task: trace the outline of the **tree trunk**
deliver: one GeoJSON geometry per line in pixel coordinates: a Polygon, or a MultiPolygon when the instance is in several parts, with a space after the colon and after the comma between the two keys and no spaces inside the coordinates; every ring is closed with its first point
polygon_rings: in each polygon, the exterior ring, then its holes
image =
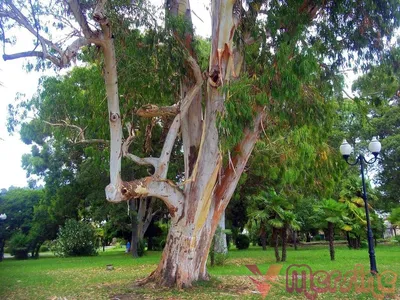
{"type": "Polygon", "coordinates": [[[0,263],[3,260],[4,256],[4,252],[5,240],[2,238],[0,238],[0,263]]]}
{"type": "Polygon", "coordinates": [[[297,243],[297,231],[295,230],[293,230],[293,241],[294,249],[297,250],[298,250],[297,243]]]}
{"type": "Polygon", "coordinates": [[[279,246],[278,235],[278,229],[277,229],[273,227],[272,230],[272,238],[274,249],[275,254],[276,262],[280,262],[279,246]]]}
{"type": "Polygon", "coordinates": [[[155,202],[156,201],[154,197],[144,197],[146,198],[141,198],[139,201],[139,206],[137,218],[138,220],[138,238],[139,240],[143,240],[145,234],[155,214],[154,212],[153,214],[153,206],[155,202]]]}
{"type": "Polygon", "coordinates": [[[332,261],[335,260],[334,240],[334,224],[330,222],[328,222],[328,237],[329,243],[330,257],[332,261]]]}
{"type": "Polygon", "coordinates": [[[286,261],[287,253],[287,234],[288,226],[285,224],[283,228],[281,230],[282,248],[282,256],[281,261],[284,262],[286,261]]]}
{"type": "Polygon", "coordinates": [[[308,232],[306,235],[306,241],[307,243],[311,242],[311,234],[308,232]]]}
{"type": "Polygon", "coordinates": [[[262,248],[265,252],[266,248],[267,240],[267,234],[264,222],[262,222],[260,228],[261,226],[260,231],[260,236],[262,248]]]}
{"type": "MultiPolygon", "coordinates": [[[[191,33],[176,37],[187,50],[186,61],[190,80],[185,80],[182,89],[179,111],[172,122],[159,158],[138,158],[128,152],[131,135],[122,145],[122,154],[141,164],[152,164],[156,170],[152,176],[128,182],[122,182],[119,173],[121,148],[115,156],[112,148],[110,165],[111,173],[110,185],[106,189],[107,200],[114,202],[124,201],[142,197],[156,197],[165,202],[171,216],[171,225],[161,260],[156,270],[141,283],[152,281],[164,286],[190,287],[193,281],[208,279],[206,263],[213,236],[223,213],[230,200],[260,133],[262,129],[261,123],[266,113],[263,107],[255,107],[253,124],[243,128],[243,139],[231,150],[232,156],[227,153],[221,153],[217,123],[217,115],[223,114],[226,95],[222,87],[239,75],[243,57],[233,45],[233,37],[241,15],[234,12],[234,6],[240,2],[231,0],[217,0],[212,2],[212,40],[206,89],[202,89],[203,75],[195,59],[191,54],[191,33]],[[180,187],[166,179],[171,152],[179,131],[182,132],[185,178],[180,187]],[[191,117],[192,109],[196,110],[195,116],[191,117]],[[201,95],[204,91],[203,102],[201,95]]],[[[190,16],[189,1],[167,0],[167,8],[182,13],[186,16],[190,16]]],[[[115,109],[110,108],[110,125],[120,125],[120,118],[114,114],[115,109]]],[[[111,145],[117,144],[121,147],[121,141],[117,141],[118,133],[116,129],[111,138],[111,145]]]]}
{"type": "Polygon", "coordinates": [[[348,247],[351,248],[351,244],[349,232],[347,230],[346,232],[346,238],[348,243],[348,247]]]}
{"type": "Polygon", "coordinates": [[[225,210],[222,214],[220,221],[218,225],[219,230],[216,230],[216,232],[214,237],[215,241],[214,246],[214,252],[216,253],[223,254],[227,254],[228,250],[225,231],[225,210]]]}
{"type": "Polygon", "coordinates": [[[129,213],[131,221],[131,253],[133,258],[137,258],[139,257],[138,252],[138,247],[139,243],[138,236],[138,215],[136,209],[135,200],[129,200],[129,213]]]}

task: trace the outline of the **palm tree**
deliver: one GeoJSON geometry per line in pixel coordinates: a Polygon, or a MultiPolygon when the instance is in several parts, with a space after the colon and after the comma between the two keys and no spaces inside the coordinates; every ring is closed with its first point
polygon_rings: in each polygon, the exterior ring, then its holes
{"type": "Polygon", "coordinates": [[[251,221],[260,222],[260,235],[263,248],[265,251],[266,241],[266,228],[268,224],[272,229],[272,240],[274,247],[275,256],[278,263],[281,259],[279,252],[279,233],[281,233],[282,242],[282,262],[286,260],[287,231],[290,227],[297,230],[299,227],[298,223],[295,219],[295,215],[291,210],[293,207],[286,198],[277,194],[272,188],[268,191],[262,191],[252,199],[254,204],[251,208],[249,215],[251,221]]]}
{"type": "Polygon", "coordinates": [[[325,199],[317,204],[314,208],[315,214],[315,218],[320,225],[321,228],[327,228],[328,232],[328,236],[330,255],[331,261],[335,260],[334,239],[334,233],[335,225],[345,230],[349,228],[346,225],[343,220],[343,215],[344,217],[346,212],[344,204],[339,202],[332,199],[325,199]]]}
{"type": "Polygon", "coordinates": [[[296,230],[300,230],[300,225],[298,221],[296,220],[296,216],[294,212],[290,210],[286,209],[288,210],[283,210],[282,214],[281,212],[283,222],[283,226],[281,230],[282,248],[282,256],[281,261],[284,262],[286,261],[287,253],[286,254],[287,244],[287,233],[289,229],[296,230]]]}

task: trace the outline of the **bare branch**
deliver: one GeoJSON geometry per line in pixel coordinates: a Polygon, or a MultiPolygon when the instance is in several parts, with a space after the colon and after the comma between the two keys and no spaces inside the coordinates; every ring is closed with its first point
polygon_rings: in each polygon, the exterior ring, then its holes
{"type": "Polygon", "coordinates": [[[188,56],[186,60],[193,72],[194,77],[196,81],[195,85],[190,89],[185,97],[182,101],[182,103],[180,109],[181,117],[183,117],[187,112],[193,100],[196,96],[200,90],[203,83],[203,78],[201,73],[201,69],[196,61],[192,56],[188,56]]]}
{"type": "Polygon", "coordinates": [[[78,0],[67,0],[67,2],[73,14],[75,19],[78,23],[83,33],[86,38],[91,38],[92,34],[93,33],[88,24],[86,18],[82,13],[82,9],[78,0]]]}
{"type": "Polygon", "coordinates": [[[242,141],[235,147],[234,151],[236,154],[226,168],[224,169],[221,182],[217,184],[214,193],[214,197],[216,200],[216,209],[221,211],[225,209],[234,191],[241,174],[243,172],[247,162],[262,129],[261,124],[266,115],[266,113],[264,109],[260,107],[257,115],[254,121],[254,126],[252,129],[246,128],[242,141]]]}
{"type": "Polygon", "coordinates": [[[74,144],[93,144],[98,143],[103,144],[107,144],[111,143],[107,140],[101,139],[84,139],[86,140],[82,140],[74,142],[74,144]]]}
{"type": "Polygon", "coordinates": [[[174,119],[169,130],[163,146],[163,147],[159,160],[159,164],[157,170],[156,168],[155,176],[159,178],[166,178],[167,173],[171,154],[174,143],[179,131],[181,120],[180,114],[178,114],[174,119]]]}
{"type": "Polygon", "coordinates": [[[111,38],[111,30],[108,18],[106,16],[104,9],[107,0],[98,0],[96,6],[94,10],[93,17],[94,20],[99,23],[104,34],[105,38],[111,38]]]}
{"type": "Polygon", "coordinates": [[[78,135],[75,139],[70,141],[74,144],[81,144],[98,143],[109,144],[109,140],[99,139],[85,139],[84,132],[86,128],[84,129],[76,125],[70,124],[66,121],[62,119],[61,123],[53,123],[46,121],[42,121],[46,124],[55,127],[65,127],[72,128],[78,131],[78,135]]]}
{"type": "Polygon", "coordinates": [[[159,159],[157,158],[149,157],[145,158],[141,158],[137,156],[130,153],[129,152],[129,147],[133,141],[135,137],[134,131],[131,123],[127,123],[126,125],[128,132],[129,135],[122,145],[122,152],[123,156],[128,158],[134,162],[140,165],[150,165],[154,166],[155,169],[157,169],[159,159]]]}
{"type": "Polygon", "coordinates": [[[178,106],[174,105],[172,106],[168,106],[160,107],[156,105],[150,104],[146,104],[148,105],[144,105],[136,111],[136,115],[147,118],[157,117],[168,116],[176,116],[178,112],[178,106]]]}
{"type": "Polygon", "coordinates": [[[53,63],[58,67],[62,68],[63,65],[59,59],[53,56],[48,54],[41,51],[26,51],[28,52],[23,52],[11,54],[7,55],[8,54],[3,54],[3,57],[2,55],[4,61],[30,57],[37,57],[47,59],[51,61],[53,63]]]}

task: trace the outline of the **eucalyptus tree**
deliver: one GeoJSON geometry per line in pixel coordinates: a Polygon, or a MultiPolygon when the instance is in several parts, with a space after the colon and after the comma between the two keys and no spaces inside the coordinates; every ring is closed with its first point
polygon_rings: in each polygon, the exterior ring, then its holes
{"type": "Polygon", "coordinates": [[[366,111],[365,114],[368,122],[361,132],[367,137],[373,135],[378,136],[382,143],[381,159],[379,161],[379,166],[375,180],[381,193],[381,200],[375,204],[375,207],[389,211],[391,207],[396,207],[399,203],[398,194],[400,178],[399,172],[400,164],[400,128],[399,124],[400,114],[399,90],[400,78],[400,48],[394,47],[387,55],[383,56],[379,64],[375,66],[367,73],[359,78],[353,85],[353,90],[357,92],[360,97],[356,100],[362,104],[366,111]]]}
{"type": "MultiPolygon", "coordinates": [[[[192,48],[193,33],[190,27],[190,1],[167,0],[166,10],[175,28],[169,32],[180,46],[183,72],[179,74],[180,94],[176,92],[175,104],[163,102],[161,107],[151,99],[145,99],[153,104],[136,109],[136,115],[147,117],[171,116],[172,120],[160,156],[142,158],[130,153],[130,146],[135,139],[134,125],[130,124],[124,133],[122,125],[130,119],[121,114],[120,104],[129,105],[129,101],[120,101],[118,74],[134,78],[142,76],[141,71],[124,74],[124,68],[117,69],[117,61],[124,55],[115,51],[116,36],[143,24],[140,20],[149,9],[145,4],[125,1],[109,2],[105,0],[81,2],[75,0],[53,3],[36,1],[28,2],[5,0],[0,5],[0,13],[3,43],[12,42],[12,29],[20,26],[30,32],[35,40],[31,48],[24,52],[2,55],[5,60],[35,56],[45,65],[49,63],[58,68],[67,66],[83,46],[95,45],[101,54],[108,107],[107,117],[110,125],[110,183],[106,188],[106,199],[112,203],[148,196],[160,198],[168,207],[171,217],[171,225],[165,249],[158,267],[146,281],[155,281],[163,285],[191,286],[192,281],[209,278],[206,268],[207,254],[220,218],[232,195],[260,133],[266,128],[273,127],[276,116],[286,117],[288,126],[302,118],[322,118],[320,107],[324,102],[321,93],[332,89],[332,76],[341,66],[376,58],[399,24],[398,2],[364,1],[360,3],[351,1],[252,1],[216,0],[211,3],[211,45],[208,68],[204,74],[196,60],[196,50],[192,48]],[[166,178],[172,149],[180,130],[184,165],[184,180],[176,184],[166,178]],[[154,169],[153,175],[127,182],[121,175],[121,157],[130,159],[141,165],[151,165],[154,169]],[[68,37],[59,42],[52,38],[46,22],[63,28],[73,26],[68,37]]],[[[126,50],[135,49],[141,45],[126,43],[126,50]]],[[[159,84],[170,84],[171,77],[163,79],[159,84]]],[[[160,61],[159,65],[168,70],[169,66],[160,61]]],[[[152,19],[146,26],[156,22],[152,19]]]]}

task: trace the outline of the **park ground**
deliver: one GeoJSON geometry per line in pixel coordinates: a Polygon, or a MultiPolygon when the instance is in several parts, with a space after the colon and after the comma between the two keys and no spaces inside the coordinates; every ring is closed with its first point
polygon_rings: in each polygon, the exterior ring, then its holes
{"type": "MultiPolygon", "coordinates": [[[[124,253],[124,248],[110,249],[105,252],[100,252],[98,256],[90,257],[60,258],[45,255],[37,260],[32,259],[20,261],[9,258],[0,263],[0,299],[68,299],[112,299],[116,300],[143,299],[263,299],[251,277],[263,281],[261,276],[254,276],[246,266],[256,264],[263,275],[275,261],[272,248],[263,251],[258,247],[252,247],[247,250],[231,250],[228,258],[223,266],[208,267],[212,279],[208,282],[200,282],[189,289],[182,290],[161,288],[153,285],[142,287],[136,286],[135,281],[144,277],[154,270],[161,256],[161,252],[147,251],[144,257],[137,259],[132,259],[129,254],[124,253]],[[108,264],[112,264],[114,269],[110,271],[106,270],[108,264]]],[[[308,264],[314,272],[318,270],[330,271],[337,270],[343,273],[347,271],[354,270],[356,265],[361,264],[366,272],[365,283],[370,277],[367,271],[369,266],[368,253],[366,249],[351,250],[344,246],[336,246],[336,260],[332,262],[329,258],[329,252],[326,245],[320,245],[309,247],[302,247],[297,250],[289,249],[287,262],[283,263],[277,280],[273,283],[266,299],[307,299],[303,293],[289,293],[286,289],[286,269],[293,264],[308,264]]],[[[350,292],[322,293],[318,295],[318,299],[400,299],[400,246],[379,245],[376,250],[378,269],[381,275],[384,271],[394,271],[397,275],[395,292],[383,295],[379,288],[376,279],[374,294],[369,291],[358,292],[353,288],[350,292]]],[[[385,284],[383,279],[383,287],[390,288],[385,284]]]]}

